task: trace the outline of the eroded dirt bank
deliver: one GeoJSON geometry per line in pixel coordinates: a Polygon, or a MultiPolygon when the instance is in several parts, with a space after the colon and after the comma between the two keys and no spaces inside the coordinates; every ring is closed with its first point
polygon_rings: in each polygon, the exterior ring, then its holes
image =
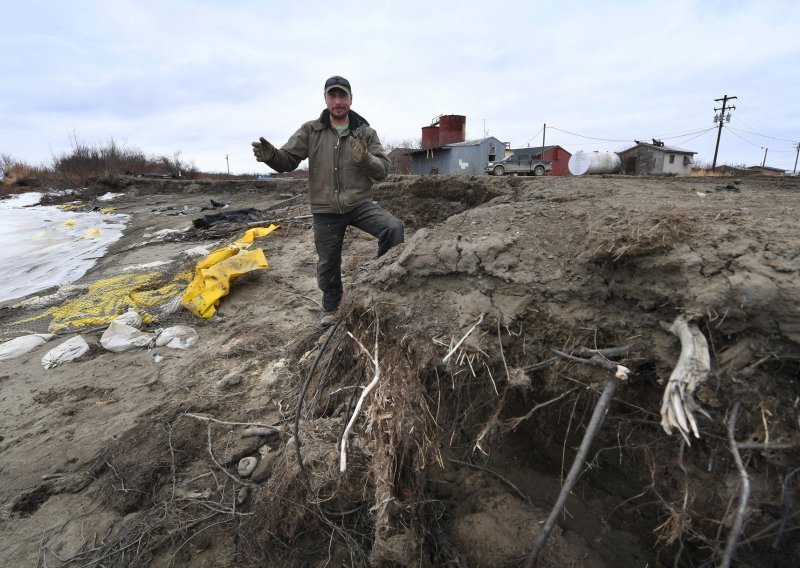
{"type": "MultiPolygon", "coordinates": [[[[115,354],[95,348],[80,360],[44,372],[39,361],[52,342],[19,359],[0,363],[2,439],[0,443],[0,555],[9,565],[202,566],[311,565],[520,566],[530,550],[568,471],[608,372],[554,354],[627,347],[614,361],[631,368],[630,379],[619,388],[576,488],[539,564],[549,566],[696,566],[721,562],[736,514],[742,483],[729,447],[728,426],[734,404],[740,404],[735,431],[752,489],[735,557],[740,566],[790,566],[798,555],[798,410],[800,355],[800,234],[794,213],[800,205],[800,179],[600,178],[393,177],[376,187],[377,200],[407,222],[407,243],[376,261],[373,240],[354,231],[347,236],[345,318],[336,329],[320,333],[313,247],[301,181],[209,184],[157,182],[127,186],[115,206],[134,217],[124,237],[85,280],[67,291],[9,304],[0,311],[4,332],[39,331],[59,315],[51,307],[91,292],[90,283],[146,262],[171,260],[170,277],[194,264],[181,253],[194,247],[230,243],[244,228],[233,224],[202,232],[188,227],[209,198],[237,207],[271,208],[283,229],[257,242],[265,251],[271,268],[241,277],[212,320],[199,320],[184,311],[154,311],[153,327],[179,322],[196,326],[201,340],[187,351],[160,350],[115,354]],[[662,327],[681,313],[695,322],[708,341],[713,373],[696,391],[700,439],[666,435],[660,424],[661,394],[680,353],[679,341],[662,327]],[[364,387],[377,375],[366,353],[378,357],[378,378],[348,436],[347,471],[340,473],[340,440],[364,387]],[[281,433],[242,437],[248,423],[280,427],[281,433]],[[258,457],[257,473],[240,478],[239,459],[258,457]]],[[[100,338],[96,330],[82,332],[90,343],[100,338]]]]}

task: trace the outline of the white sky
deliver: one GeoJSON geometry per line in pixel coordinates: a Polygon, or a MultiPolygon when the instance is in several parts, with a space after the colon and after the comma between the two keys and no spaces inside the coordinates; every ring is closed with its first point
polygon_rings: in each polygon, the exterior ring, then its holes
{"type": "Polygon", "coordinates": [[[420,129],[440,114],[466,114],[468,139],[490,134],[517,147],[541,144],[541,124],[548,123],[546,144],[559,144],[568,150],[621,150],[640,140],[663,137],[667,144],[698,151],[697,161],[712,162],[717,129],[696,136],[665,137],[713,128],[715,98],[737,96],[730,126],[739,130],[723,129],[718,164],[760,164],[768,147],[767,165],[792,170],[800,134],[800,1],[761,0],[508,2],[411,0],[391,3],[351,1],[74,1],[1,0],[0,67],[0,152],[32,164],[50,164],[53,156],[69,151],[71,135],[88,144],[103,144],[112,139],[155,155],[178,152],[202,170],[224,172],[229,154],[231,173],[267,172],[252,156],[250,142],[262,135],[280,147],[304,121],[316,118],[323,107],[323,81],[332,74],[347,76],[354,88],[353,109],[367,118],[385,143],[420,138],[420,129]],[[614,140],[603,142],[561,132],[614,140]]]}

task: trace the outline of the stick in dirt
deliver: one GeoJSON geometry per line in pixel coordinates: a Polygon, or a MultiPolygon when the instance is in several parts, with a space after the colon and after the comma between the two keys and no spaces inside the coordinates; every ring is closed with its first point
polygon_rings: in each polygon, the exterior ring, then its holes
{"type": "MultiPolygon", "coordinates": [[[[593,359],[580,360],[584,363],[603,367],[614,373],[610,378],[596,404],[589,424],[571,468],[556,502],[535,543],[533,548],[526,561],[525,568],[533,568],[536,564],[539,556],[566,503],[568,497],[574,487],[586,461],[590,447],[603,422],[607,411],[613,398],[614,393],[621,380],[625,380],[629,371],[626,367],[608,361],[603,363],[593,359]]],[[[570,356],[566,356],[571,360],[580,359],[570,356]]]]}
{"type": "Polygon", "coordinates": [[[374,351],[374,355],[369,352],[348,330],[346,334],[352,338],[366,355],[374,367],[374,378],[365,388],[362,392],[358,400],[352,415],[342,435],[340,449],[340,472],[346,471],[347,465],[347,446],[349,433],[358,415],[362,405],[365,399],[378,382],[380,377],[378,357],[378,340],[379,336],[378,319],[376,314],[375,326],[376,331],[374,351]]]}
{"type": "Polygon", "coordinates": [[[481,313],[476,323],[470,329],[457,343],[446,355],[443,359],[442,363],[447,363],[450,358],[467,338],[483,321],[485,313],[481,313]]]}
{"type": "Polygon", "coordinates": [[[742,461],[735,438],[735,430],[741,403],[736,402],[733,407],[728,425],[728,438],[737,468],[739,472],[742,486],[738,508],[733,525],[732,525],[720,567],[727,568],[730,566],[744,522],[750,495],[750,486],[749,477],[742,461]]]}

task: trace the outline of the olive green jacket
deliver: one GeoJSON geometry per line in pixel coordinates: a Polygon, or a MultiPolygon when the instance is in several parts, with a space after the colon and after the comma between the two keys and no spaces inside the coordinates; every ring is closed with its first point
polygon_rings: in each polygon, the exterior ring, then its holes
{"type": "Polygon", "coordinates": [[[389,163],[376,132],[363,117],[351,110],[349,114],[349,129],[340,134],[331,126],[329,112],[325,109],[319,118],[305,123],[293,134],[287,143],[278,149],[267,165],[279,172],[293,171],[305,157],[309,159],[309,194],[312,213],[346,213],[358,205],[373,200],[372,183],[387,178],[389,163]],[[350,137],[355,130],[360,130],[366,139],[369,153],[367,160],[360,164],[351,161],[350,137]]]}

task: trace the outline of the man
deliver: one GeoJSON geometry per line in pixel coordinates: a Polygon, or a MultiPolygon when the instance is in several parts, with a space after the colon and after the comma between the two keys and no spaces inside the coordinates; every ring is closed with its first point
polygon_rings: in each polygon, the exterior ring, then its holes
{"type": "Polygon", "coordinates": [[[348,225],[354,226],[378,238],[378,257],[404,241],[404,223],[373,202],[372,182],[387,178],[389,163],[376,132],[363,117],[350,109],[352,102],[352,90],[348,80],[340,76],[334,76],[325,81],[324,94],[326,108],[317,119],[305,123],[294,133],[285,145],[278,149],[263,138],[252,144],[255,158],[279,172],[293,171],[305,157],[309,159],[309,193],[318,261],[317,266],[317,282],[323,294],[323,310],[321,326],[328,327],[336,323],[343,290],[341,275],[341,257],[344,235],[348,225]]]}

